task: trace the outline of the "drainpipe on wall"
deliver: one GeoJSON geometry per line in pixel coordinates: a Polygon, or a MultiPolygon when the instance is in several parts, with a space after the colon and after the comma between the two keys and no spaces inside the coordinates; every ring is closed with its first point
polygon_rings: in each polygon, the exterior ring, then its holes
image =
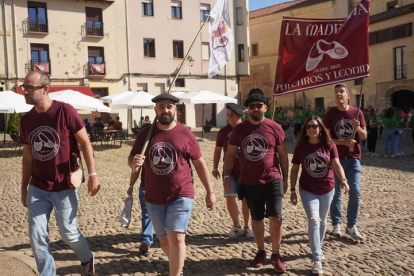
{"type": "Polygon", "coordinates": [[[6,19],[6,0],[3,0],[2,14],[3,20],[3,27],[4,39],[5,57],[5,64],[6,78],[6,82],[5,84],[6,90],[10,90],[9,77],[9,71],[8,52],[7,34],[6,19]]]}
{"type": "MultiPolygon", "coordinates": [[[[125,20],[126,28],[125,26],[126,32],[126,38],[127,62],[128,82],[128,91],[131,91],[131,81],[130,66],[129,47],[129,36],[128,29],[129,31],[128,24],[128,14],[127,1],[129,0],[126,0],[124,1],[125,5],[125,20]]],[[[132,109],[127,109],[127,130],[132,127],[132,109]]]]}

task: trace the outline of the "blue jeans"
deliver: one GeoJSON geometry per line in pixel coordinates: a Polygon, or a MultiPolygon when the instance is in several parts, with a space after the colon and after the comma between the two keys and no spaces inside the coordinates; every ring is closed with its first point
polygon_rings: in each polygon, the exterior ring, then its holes
{"type": "MultiPolygon", "coordinates": [[[[401,154],[403,152],[402,149],[402,145],[403,131],[402,134],[399,135],[395,135],[395,153],[397,153],[401,154]]],[[[396,129],[401,132],[402,131],[404,130],[400,128],[396,129]]]]}
{"type": "Polygon", "coordinates": [[[146,204],[144,200],[145,194],[145,187],[141,187],[140,189],[139,187],[139,197],[141,209],[141,219],[142,227],[141,242],[147,244],[151,246],[153,243],[153,225],[150,219],[149,220],[146,204]]]}
{"type": "Polygon", "coordinates": [[[394,147],[395,133],[394,135],[395,130],[385,130],[384,134],[385,144],[384,142],[385,151],[384,155],[388,155],[388,149],[389,143],[391,146],[391,155],[394,155],[394,147]]]}
{"type": "Polygon", "coordinates": [[[327,224],[327,219],[330,205],[336,189],[334,189],[323,195],[318,195],[302,189],[299,189],[300,194],[302,201],[308,220],[308,232],[310,245],[314,261],[321,261],[322,257],[322,243],[326,232],[327,224]]]}
{"type": "Polygon", "coordinates": [[[54,261],[50,247],[48,235],[49,233],[48,224],[52,210],[54,210],[57,223],[62,240],[66,242],[74,251],[81,263],[89,263],[92,257],[92,253],[85,238],[77,228],[76,220],[78,204],[78,189],[70,189],[59,192],[50,192],[44,191],[33,186],[29,185],[26,202],[28,212],[29,234],[31,245],[40,275],[41,276],[49,276],[57,274],[54,261]]]}
{"type": "MultiPolygon", "coordinates": [[[[347,227],[352,227],[357,224],[359,208],[361,191],[360,186],[360,179],[362,172],[362,168],[360,162],[360,160],[351,158],[346,160],[339,160],[344,170],[348,183],[350,189],[349,194],[349,200],[347,210],[347,227]]],[[[330,212],[332,223],[334,225],[342,223],[341,206],[341,198],[342,190],[340,184],[340,180],[335,174],[335,194],[331,205],[330,212]]]]}

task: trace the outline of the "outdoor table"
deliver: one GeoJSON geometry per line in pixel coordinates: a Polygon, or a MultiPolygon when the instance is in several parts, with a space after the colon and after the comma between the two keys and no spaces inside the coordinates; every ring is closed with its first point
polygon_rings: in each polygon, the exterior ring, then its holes
{"type": "Polygon", "coordinates": [[[114,130],[110,129],[108,130],[104,130],[100,132],[102,135],[102,142],[108,142],[112,148],[111,140],[113,141],[113,145],[115,143],[115,139],[114,138],[116,134],[121,132],[121,130],[114,130]]]}

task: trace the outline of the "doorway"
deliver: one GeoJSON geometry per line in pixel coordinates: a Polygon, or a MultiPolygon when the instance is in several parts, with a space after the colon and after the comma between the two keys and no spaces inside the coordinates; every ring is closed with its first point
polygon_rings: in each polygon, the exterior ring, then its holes
{"type": "Polygon", "coordinates": [[[396,107],[400,108],[405,112],[409,111],[410,107],[414,107],[414,92],[409,90],[401,90],[394,93],[393,93],[391,97],[392,107],[396,107]]]}

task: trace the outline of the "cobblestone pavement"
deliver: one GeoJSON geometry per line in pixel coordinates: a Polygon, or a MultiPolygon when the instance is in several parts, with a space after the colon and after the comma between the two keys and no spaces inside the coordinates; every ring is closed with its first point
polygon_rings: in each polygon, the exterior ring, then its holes
{"type": "MultiPolygon", "coordinates": [[[[336,238],[327,234],[323,247],[325,253],[324,270],[326,275],[414,275],[414,157],[410,156],[414,151],[413,145],[407,134],[404,143],[407,155],[396,158],[380,158],[363,157],[362,195],[360,217],[358,225],[361,232],[367,237],[366,242],[359,244],[346,237],[336,238]]],[[[140,241],[140,213],[137,194],[135,194],[134,219],[129,229],[123,229],[118,221],[129,180],[129,171],[126,160],[132,145],[132,140],[121,147],[107,148],[96,145],[95,152],[98,174],[103,187],[97,197],[89,198],[84,185],[80,191],[80,202],[78,219],[79,227],[88,240],[92,249],[96,254],[96,275],[167,275],[168,267],[167,259],[156,242],[147,255],[140,254],[138,248],[140,241]]],[[[187,257],[185,264],[185,275],[272,275],[276,274],[269,263],[260,269],[250,268],[250,262],[254,256],[256,249],[254,242],[245,238],[229,239],[224,235],[231,228],[231,220],[227,214],[220,181],[213,180],[218,200],[215,211],[208,212],[204,205],[204,189],[198,178],[195,178],[196,198],[188,232],[187,257]]],[[[11,251],[27,256],[32,256],[27,233],[26,211],[20,203],[21,155],[12,148],[0,148],[1,177],[0,182],[0,249],[11,251]]],[[[311,258],[307,234],[307,222],[302,205],[292,206],[285,196],[283,209],[284,217],[284,232],[281,250],[288,268],[286,275],[311,275],[311,258]]],[[[55,220],[52,215],[50,223],[50,240],[59,275],[78,275],[79,263],[72,251],[59,237],[55,220]]],[[[204,157],[211,171],[214,143],[211,141],[200,143],[204,157]]],[[[295,144],[287,142],[290,159],[295,144]]],[[[268,231],[266,234],[267,252],[271,251],[268,231]]],[[[216,132],[206,134],[207,138],[214,139],[216,132]]],[[[377,148],[382,152],[381,140],[377,148]]]]}

